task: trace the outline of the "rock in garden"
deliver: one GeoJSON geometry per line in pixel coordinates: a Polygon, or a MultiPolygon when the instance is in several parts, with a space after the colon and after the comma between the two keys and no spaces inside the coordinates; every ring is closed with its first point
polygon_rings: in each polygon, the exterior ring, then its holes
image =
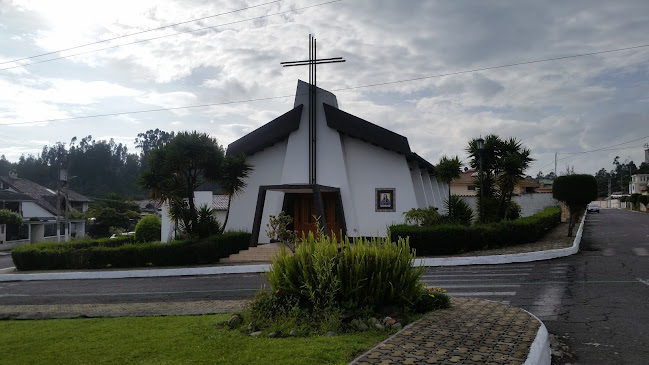
{"type": "Polygon", "coordinates": [[[276,332],[272,332],[268,334],[269,339],[270,338],[274,338],[278,337],[278,333],[276,332]]]}
{"type": "Polygon", "coordinates": [[[384,322],[384,325],[390,327],[396,323],[397,323],[395,319],[390,318],[390,319],[384,322]]]}
{"type": "Polygon", "coordinates": [[[369,328],[367,324],[363,323],[362,323],[357,327],[362,331],[367,331],[369,328]]]}
{"type": "Polygon", "coordinates": [[[250,335],[250,336],[255,337],[256,337],[260,336],[262,332],[260,331],[255,331],[257,332],[252,332],[250,335]]]}
{"type": "Polygon", "coordinates": [[[289,336],[294,337],[298,335],[298,332],[296,330],[292,330],[289,332],[289,336]]]}
{"type": "Polygon", "coordinates": [[[392,320],[392,318],[388,316],[386,316],[383,320],[383,324],[387,325],[387,322],[391,320],[392,320]]]}
{"type": "Polygon", "coordinates": [[[382,324],[378,323],[377,323],[374,325],[375,329],[379,330],[383,330],[384,328],[384,326],[382,324]]]}
{"type": "Polygon", "coordinates": [[[336,336],[336,333],[332,331],[330,331],[326,333],[325,336],[332,337],[332,336],[336,336]]]}
{"type": "Polygon", "coordinates": [[[373,325],[379,324],[379,322],[375,317],[371,317],[373,318],[370,318],[369,322],[373,325]]]}
{"type": "Polygon", "coordinates": [[[397,322],[391,325],[392,330],[393,329],[400,330],[402,327],[401,323],[397,322]]]}
{"type": "Polygon", "coordinates": [[[230,328],[234,328],[238,327],[242,324],[243,320],[242,316],[238,314],[233,314],[230,318],[227,323],[230,328]]]}
{"type": "Polygon", "coordinates": [[[251,322],[250,322],[247,328],[248,331],[254,331],[255,329],[255,327],[253,323],[251,322]]]}

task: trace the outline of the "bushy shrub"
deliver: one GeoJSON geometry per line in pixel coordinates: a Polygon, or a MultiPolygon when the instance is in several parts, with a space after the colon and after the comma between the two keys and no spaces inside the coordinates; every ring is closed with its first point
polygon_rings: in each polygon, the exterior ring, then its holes
{"type": "Polygon", "coordinates": [[[21,216],[18,214],[7,209],[0,209],[0,224],[6,224],[17,225],[19,226],[23,224],[23,220],[21,216]]]}
{"type": "Polygon", "coordinates": [[[161,237],[161,218],[156,214],[143,217],[137,224],[135,230],[135,242],[151,242],[160,241],[161,237]]]}
{"type": "Polygon", "coordinates": [[[445,205],[447,209],[447,213],[445,217],[442,218],[442,222],[450,224],[460,224],[468,226],[470,225],[473,218],[473,211],[467,203],[463,199],[456,195],[451,195],[449,199],[445,200],[445,205]]]}
{"type": "Polygon", "coordinates": [[[511,200],[507,209],[507,219],[510,220],[515,220],[521,217],[522,208],[521,207],[518,203],[512,200],[512,202],[511,200]]]}
{"type": "Polygon", "coordinates": [[[410,225],[425,226],[429,226],[438,223],[441,217],[439,213],[437,212],[437,208],[433,206],[428,207],[423,209],[417,208],[413,208],[408,211],[403,213],[406,224],[410,225]]]}
{"type": "Polygon", "coordinates": [[[194,239],[163,244],[158,242],[134,244],[132,236],[119,237],[114,239],[92,240],[81,240],[70,242],[39,243],[15,247],[11,252],[13,260],[18,270],[45,270],[118,268],[154,266],[175,266],[217,263],[219,259],[248,248],[251,233],[243,232],[228,232],[223,234],[213,236],[203,239],[194,239]]]}
{"type": "Polygon", "coordinates": [[[395,225],[390,227],[390,236],[393,241],[403,237],[408,237],[410,246],[418,256],[448,255],[480,249],[486,247],[508,246],[536,241],[540,238],[550,229],[560,223],[560,209],[556,207],[547,207],[542,211],[530,216],[511,221],[502,221],[497,223],[481,224],[469,227],[458,224],[443,224],[427,227],[420,227],[404,225],[395,225]]]}
{"type": "Polygon", "coordinates": [[[296,296],[314,308],[341,307],[351,302],[360,307],[368,306],[399,305],[413,302],[421,291],[422,285],[420,281],[423,269],[413,267],[414,256],[411,251],[407,239],[400,239],[393,243],[389,238],[384,241],[359,239],[351,243],[347,237],[339,243],[333,238],[320,234],[317,240],[311,232],[297,247],[294,256],[283,249],[273,262],[271,268],[265,275],[273,291],[285,292],[296,296]]]}
{"type": "Polygon", "coordinates": [[[649,205],[649,196],[647,195],[640,195],[638,198],[638,202],[646,206],[648,203],[649,205]]]}
{"type": "Polygon", "coordinates": [[[431,292],[424,287],[420,280],[424,269],[413,265],[414,256],[406,238],[394,242],[389,239],[359,239],[352,242],[346,236],[340,242],[321,233],[316,236],[311,233],[302,239],[292,256],[284,247],[273,261],[270,270],[264,274],[271,287],[271,291],[261,291],[245,312],[245,316],[258,328],[285,331],[298,328],[306,334],[353,329],[353,321],[349,321],[350,316],[363,319],[383,308],[397,308],[403,313],[422,312],[450,306],[447,296],[440,292],[437,300],[430,296],[431,292]]]}
{"type": "Polygon", "coordinates": [[[631,209],[636,209],[638,201],[639,196],[641,196],[641,194],[636,193],[632,193],[627,201],[631,202],[631,209]]]}

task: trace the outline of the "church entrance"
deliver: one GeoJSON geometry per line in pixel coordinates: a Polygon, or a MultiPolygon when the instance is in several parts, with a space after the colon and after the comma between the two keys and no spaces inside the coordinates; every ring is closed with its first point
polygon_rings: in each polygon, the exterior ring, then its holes
{"type": "MultiPolygon", "coordinates": [[[[314,194],[310,193],[300,193],[298,194],[290,194],[290,199],[293,203],[289,203],[289,208],[287,213],[293,217],[293,229],[297,232],[298,238],[302,238],[302,232],[306,235],[310,232],[316,233],[316,219],[317,215],[314,200],[314,194]]],[[[323,219],[326,223],[327,231],[330,235],[332,231],[339,240],[341,227],[337,215],[337,194],[332,192],[323,192],[322,195],[324,215],[323,219]]]]}

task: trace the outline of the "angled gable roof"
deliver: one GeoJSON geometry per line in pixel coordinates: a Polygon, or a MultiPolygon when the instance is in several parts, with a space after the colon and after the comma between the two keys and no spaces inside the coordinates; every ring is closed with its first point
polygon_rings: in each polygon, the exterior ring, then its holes
{"type": "MultiPolygon", "coordinates": [[[[55,216],[58,212],[55,206],[56,198],[56,192],[32,181],[21,178],[5,177],[0,177],[0,180],[6,183],[19,193],[27,196],[37,204],[55,216]]],[[[71,190],[69,190],[68,195],[70,202],[91,202],[92,200],[82,195],[71,190]]]]}
{"type": "Polygon", "coordinates": [[[392,151],[409,156],[411,153],[407,138],[403,136],[384,128],[367,121],[327,104],[323,104],[328,126],[340,132],[349,136],[392,151]]]}
{"type": "Polygon", "coordinates": [[[266,148],[288,137],[290,133],[299,128],[303,105],[299,105],[290,111],[284,114],[235,141],[228,145],[226,155],[231,156],[236,156],[242,154],[249,156],[266,148]]]}

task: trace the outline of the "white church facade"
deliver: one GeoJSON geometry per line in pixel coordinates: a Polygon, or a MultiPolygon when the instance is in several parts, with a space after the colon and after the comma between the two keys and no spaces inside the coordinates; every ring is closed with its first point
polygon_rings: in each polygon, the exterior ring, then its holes
{"type": "Polygon", "coordinates": [[[352,237],[386,236],[389,224],[404,222],[403,213],[413,208],[437,207],[443,211],[443,200],[448,194],[449,186],[436,180],[434,166],[411,151],[407,138],[340,110],[335,95],[299,80],[293,109],[230,144],[227,150],[228,155],[246,154],[246,162],[254,168],[246,182],[247,186],[242,194],[233,198],[227,229],[252,231],[251,246],[271,241],[265,232],[270,215],[277,215],[282,211],[294,218],[292,228],[298,232],[315,230],[317,216],[326,232],[342,232],[352,237]]]}

